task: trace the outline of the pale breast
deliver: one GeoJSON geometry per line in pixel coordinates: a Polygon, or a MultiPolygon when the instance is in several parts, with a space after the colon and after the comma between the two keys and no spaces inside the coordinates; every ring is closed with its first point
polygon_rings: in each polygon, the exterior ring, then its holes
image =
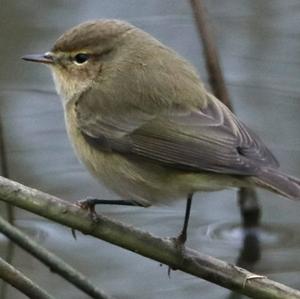
{"type": "Polygon", "coordinates": [[[106,151],[101,151],[99,147],[93,146],[85,140],[77,124],[74,105],[66,106],[65,115],[66,125],[68,134],[78,159],[86,166],[88,170],[97,180],[101,182],[124,199],[136,201],[145,206],[157,203],[172,201],[181,198],[186,197],[189,193],[202,190],[205,191],[221,189],[228,185],[228,180],[227,176],[220,176],[217,181],[220,183],[220,187],[216,182],[216,178],[212,174],[204,173],[185,172],[162,166],[151,162],[152,161],[130,159],[119,154],[106,151]]]}
{"type": "Polygon", "coordinates": [[[147,162],[130,160],[118,154],[100,150],[87,143],[80,131],[77,125],[75,112],[72,105],[67,105],[65,112],[65,119],[68,134],[73,147],[78,158],[87,168],[90,173],[98,180],[105,184],[107,187],[126,199],[131,199],[147,206],[155,202],[168,201],[185,195],[186,190],[179,192],[179,185],[175,178],[175,173],[158,165],[147,162]]]}

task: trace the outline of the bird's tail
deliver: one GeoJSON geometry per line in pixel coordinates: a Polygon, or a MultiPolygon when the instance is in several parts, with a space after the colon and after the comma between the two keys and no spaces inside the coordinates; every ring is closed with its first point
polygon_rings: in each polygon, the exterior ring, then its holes
{"type": "Polygon", "coordinates": [[[283,196],[287,197],[291,199],[295,199],[300,200],[300,180],[294,177],[285,174],[280,172],[276,169],[271,169],[267,168],[262,170],[260,174],[256,177],[254,179],[257,185],[263,188],[269,189],[270,190],[283,196]]]}

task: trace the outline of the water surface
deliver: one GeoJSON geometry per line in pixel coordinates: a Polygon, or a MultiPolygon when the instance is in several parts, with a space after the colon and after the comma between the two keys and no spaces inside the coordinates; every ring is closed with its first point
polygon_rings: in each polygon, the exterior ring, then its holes
{"type": "MultiPolygon", "coordinates": [[[[111,199],[116,197],[93,180],[76,159],[69,144],[65,131],[61,104],[55,92],[50,73],[45,67],[26,63],[18,58],[25,54],[47,51],[58,36],[65,30],[82,21],[97,18],[120,18],[131,22],[149,32],[191,61],[198,69],[203,79],[207,78],[199,40],[188,1],[177,0],[153,1],[142,0],[36,1],[16,1],[2,0],[0,14],[0,50],[1,56],[0,81],[0,107],[7,157],[9,177],[20,182],[72,201],[82,198],[88,195],[111,199]]],[[[214,28],[225,77],[236,112],[244,122],[262,137],[280,160],[283,170],[300,177],[300,50],[300,2],[295,0],[277,1],[242,0],[206,1],[214,28]]],[[[251,231],[244,232],[240,226],[240,216],[234,190],[198,195],[194,201],[190,226],[188,246],[230,262],[237,262],[244,255],[243,243],[253,246],[248,259],[252,270],[296,288],[300,289],[300,204],[286,200],[263,190],[258,193],[263,212],[262,226],[256,235],[251,231]],[[261,253],[256,255],[257,246],[261,248],[261,253]]],[[[214,299],[233,298],[229,291],[205,281],[177,271],[172,273],[171,280],[167,275],[167,269],[152,261],[99,240],[79,234],[76,242],[72,237],[69,229],[18,209],[16,213],[17,225],[40,243],[63,258],[85,274],[97,285],[118,298],[199,298],[214,299]]],[[[171,206],[150,208],[102,207],[101,211],[109,216],[162,236],[174,236],[182,225],[185,202],[181,201],[171,206]]],[[[88,298],[22,250],[16,247],[13,257],[13,264],[58,298],[88,298]]],[[[19,292],[9,287],[6,299],[25,298],[19,292]]],[[[7,243],[6,238],[0,237],[0,255],[5,257],[7,243]]]]}

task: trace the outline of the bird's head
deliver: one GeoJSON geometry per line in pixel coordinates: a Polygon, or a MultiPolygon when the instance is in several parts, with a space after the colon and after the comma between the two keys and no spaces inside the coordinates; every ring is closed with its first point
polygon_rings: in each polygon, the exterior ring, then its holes
{"type": "Polygon", "coordinates": [[[58,93],[67,101],[77,95],[82,93],[85,89],[89,87],[98,76],[101,76],[103,65],[113,59],[119,47],[118,46],[124,42],[124,35],[135,27],[126,22],[115,20],[97,20],[83,23],[67,31],[60,37],[59,37],[50,51],[43,54],[27,55],[23,57],[23,60],[46,64],[51,68],[58,93]]]}

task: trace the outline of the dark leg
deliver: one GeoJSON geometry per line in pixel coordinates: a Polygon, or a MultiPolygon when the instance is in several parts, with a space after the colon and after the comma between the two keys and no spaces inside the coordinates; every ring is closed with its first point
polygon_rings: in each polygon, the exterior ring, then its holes
{"type": "Polygon", "coordinates": [[[87,198],[77,202],[77,204],[83,207],[83,208],[87,208],[91,206],[94,206],[98,204],[114,205],[118,205],[135,206],[142,206],[142,205],[136,202],[127,200],[106,200],[94,198],[87,198]]]}
{"type": "MultiPolygon", "coordinates": [[[[179,235],[174,239],[175,243],[175,246],[182,249],[184,244],[185,244],[187,237],[187,231],[190,215],[192,201],[193,193],[189,194],[187,198],[185,214],[184,223],[181,231],[179,235]]],[[[169,265],[168,270],[168,274],[169,278],[171,274],[171,270],[177,270],[173,268],[172,269],[169,265]]]]}
{"type": "Polygon", "coordinates": [[[106,200],[94,198],[85,198],[87,199],[80,200],[75,204],[79,205],[82,208],[88,210],[90,215],[93,220],[97,222],[98,218],[97,214],[95,210],[95,206],[98,204],[115,205],[137,206],[143,207],[144,206],[138,203],[138,202],[126,200],[106,200]]]}
{"type": "Polygon", "coordinates": [[[193,194],[189,194],[187,198],[185,214],[184,222],[183,227],[179,235],[176,239],[176,245],[179,246],[183,245],[186,241],[187,237],[187,231],[190,215],[193,194]]]}

